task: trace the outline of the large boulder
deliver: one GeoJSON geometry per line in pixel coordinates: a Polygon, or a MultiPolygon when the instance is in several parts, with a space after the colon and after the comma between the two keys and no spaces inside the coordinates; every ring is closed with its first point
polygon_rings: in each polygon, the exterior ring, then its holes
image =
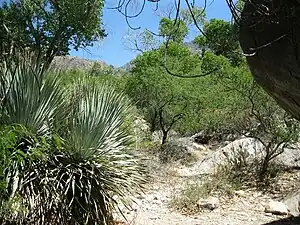
{"type": "Polygon", "coordinates": [[[225,146],[218,149],[205,157],[198,165],[198,171],[201,173],[209,173],[214,172],[214,170],[217,166],[222,165],[228,162],[228,161],[237,157],[241,154],[245,156],[248,160],[253,159],[256,157],[261,157],[263,146],[260,142],[257,141],[253,138],[243,138],[234,141],[225,146]]]}
{"type": "MultiPolygon", "coordinates": [[[[231,160],[242,158],[250,162],[254,159],[260,160],[264,157],[266,153],[263,144],[257,140],[253,138],[243,137],[245,138],[238,139],[230,143],[229,144],[214,151],[209,152],[204,159],[194,164],[193,168],[190,168],[191,174],[194,176],[204,174],[209,174],[215,172],[216,167],[227,163],[231,160]]],[[[300,142],[285,148],[283,153],[278,156],[274,159],[274,163],[280,164],[282,166],[293,169],[294,168],[300,168],[300,142]]]]}
{"type": "Polygon", "coordinates": [[[300,119],[300,39],[300,0],[252,0],[246,2],[239,21],[240,27],[240,35],[239,39],[243,51],[247,56],[247,61],[251,71],[255,79],[269,94],[273,96],[280,105],[298,119],[300,119]]]}

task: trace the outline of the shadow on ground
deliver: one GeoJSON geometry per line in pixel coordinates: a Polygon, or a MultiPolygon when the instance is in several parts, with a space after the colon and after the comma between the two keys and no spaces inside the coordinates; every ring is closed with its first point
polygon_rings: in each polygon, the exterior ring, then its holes
{"type": "Polygon", "coordinates": [[[300,225],[300,217],[290,217],[288,218],[282,219],[275,221],[263,224],[261,225],[300,225]]]}

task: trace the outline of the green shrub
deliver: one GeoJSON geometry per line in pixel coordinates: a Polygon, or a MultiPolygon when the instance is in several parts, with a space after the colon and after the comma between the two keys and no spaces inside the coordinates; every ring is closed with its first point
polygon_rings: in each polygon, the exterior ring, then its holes
{"type": "Polygon", "coordinates": [[[187,183],[180,192],[173,195],[170,204],[171,207],[183,213],[186,213],[191,214],[199,212],[198,201],[202,198],[208,197],[210,194],[210,190],[206,188],[203,184],[199,183],[187,183]]]}

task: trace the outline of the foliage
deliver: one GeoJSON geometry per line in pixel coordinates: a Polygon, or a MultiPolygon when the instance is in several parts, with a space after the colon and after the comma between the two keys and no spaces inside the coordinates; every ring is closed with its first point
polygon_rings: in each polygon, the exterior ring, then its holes
{"type": "Polygon", "coordinates": [[[167,163],[178,162],[183,165],[190,165],[195,162],[197,161],[197,155],[192,152],[188,152],[185,145],[180,145],[180,143],[177,143],[173,140],[168,140],[168,141],[164,143],[162,147],[156,146],[156,149],[152,152],[157,154],[159,158],[162,163],[167,163]]]}
{"type": "Polygon", "coordinates": [[[192,9],[193,17],[189,9],[181,9],[180,13],[180,17],[185,24],[189,27],[189,26],[194,25],[195,22],[196,21],[198,25],[199,26],[203,25],[205,21],[206,17],[206,13],[204,9],[199,7],[193,7],[192,9]],[[195,18],[195,21],[194,20],[195,18]]]}
{"type": "Polygon", "coordinates": [[[14,64],[5,72],[1,71],[1,91],[4,95],[1,104],[2,110],[1,119],[2,125],[0,142],[1,154],[0,158],[1,162],[0,190],[1,198],[0,204],[1,224],[22,224],[26,223],[37,224],[108,224],[112,222],[112,212],[121,203],[129,208],[132,194],[141,187],[143,181],[143,171],[130,146],[134,143],[127,126],[123,126],[125,121],[131,117],[131,102],[121,93],[116,93],[112,87],[91,82],[87,83],[78,83],[74,86],[69,87],[72,95],[62,95],[62,87],[55,74],[39,74],[30,69],[30,65],[14,64]],[[28,111],[29,115],[24,115],[24,109],[28,111]]]}
{"type": "Polygon", "coordinates": [[[2,97],[1,112],[2,117],[1,118],[2,123],[7,124],[22,124],[32,131],[42,135],[49,133],[52,128],[55,119],[59,120],[64,117],[64,113],[62,112],[63,98],[59,79],[57,75],[48,73],[42,74],[36,73],[26,62],[22,61],[18,64],[8,65],[4,66],[0,72],[1,76],[0,92],[2,97]]]}
{"type": "MultiPolygon", "coordinates": [[[[132,75],[129,75],[126,86],[126,93],[135,101],[137,105],[142,111],[146,119],[151,125],[151,130],[153,131],[159,128],[163,130],[166,135],[185,115],[189,110],[194,110],[193,105],[193,101],[197,101],[191,94],[188,87],[191,81],[189,80],[183,80],[179,78],[171,76],[167,73],[164,67],[163,57],[164,53],[164,49],[163,47],[158,50],[150,51],[138,56],[134,62],[134,67],[132,71],[132,75]]],[[[167,65],[173,70],[179,73],[189,73],[193,68],[192,66],[201,65],[197,55],[193,54],[187,49],[179,44],[172,42],[167,50],[168,58],[167,65]]],[[[165,135],[163,141],[167,138],[165,135]]]]}
{"type": "Polygon", "coordinates": [[[229,59],[231,63],[235,65],[239,64],[243,60],[241,56],[239,44],[236,31],[236,26],[227,21],[215,19],[211,19],[210,21],[205,23],[203,29],[205,35],[201,35],[195,38],[194,43],[197,44],[202,51],[206,51],[208,50],[212,51],[215,55],[222,55],[229,59]]]}
{"type": "Polygon", "coordinates": [[[123,72],[117,73],[119,72],[109,73],[105,73],[108,71],[105,69],[93,68],[90,70],[85,71],[83,70],[73,70],[63,71],[59,72],[59,76],[61,77],[61,81],[62,85],[67,90],[68,94],[69,92],[79,80],[83,80],[86,82],[95,83],[100,86],[104,84],[107,84],[117,91],[120,92],[124,91],[127,77],[127,73],[123,74],[123,72]]]}
{"type": "Polygon", "coordinates": [[[210,190],[206,188],[203,184],[196,182],[198,183],[186,183],[182,190],[180,192],[173,195],[170,204],[171,207],[183,213],[185,213],[192,214],[198,212],[202,210],[198,207],[198,201],[202,198],[208,197],[210,194],[210,190]]]}
{"type": "Polygon", "coordinates": [[[2,126],[1,133],[0,145],[1,149],[1,163],[4,168],[1,174],[1,181],[4,185],[1,191],[1,217],[0,219],[2,224],[8,224],[21,223],[26,221],[25,216],[29,211],[29,205],[35,204],[36,202],[33,203],[35,197],[31,191],[35,188],[40,188],[42,184],[36,183],[36,180],[29,181],[33,172],[43,165],[51,147],[55,140],[45,136],[37,136],[21,125],[2,126]],[[25,184],[33,184],[36,186],[28,186],[25,184]]]}
{"type": "Polygon", "coordinates": [[[222,171],[229,183],[233,183],[234,184],[238,183],[245,187],[268,188],[272,183],[276,183],[277,178],[280,173],[284,168],[280,164],[276,163],[269,159],[268,153],[269,149],[264,149],[261,151],[255,149],[256,152],[255,155],[250,155],[248,151],[241,146],[240,148],[232,152],[232,156],[226,155],[225,163],[223,165],[219,165],[218,170],[222,171]],[[269,160],[266,168],[265,160],[269,160]]]}
{"type": "Polygon", "coordinates": [[[11,50],[18,49],[29,49],[43,61],[48,67],[54,56],[68,54],[70,46],[76,49],[92,45],[94,41],[105,36],[104,32],[100,27],[101,23],[99,19],[104,2],[101,0],[81,0],[77,1],[69,0],[58,1],[44,0],[40,0],[34,1],[28,0],[4,2],[0,8],[0,19],[1,23],[0,30],[0,55],[1,59],[8,54],[16,54],[11,50]]]}
{"type": "Polygon", "coordinates": [[[195,214],[201,212],[203,209],[199,205],[199,201],[200,201],[209,197],[212,196],[232,197],[235,190],[239,189],[241,184],[237,182],[231,182],[228,180],[227,173],[219,169],[219,170],[215,172],[212,176],[206,178],[204,182],[196,181],[191,181],[186,183],[180,191],[175,192],[172,196],[171,203],[170,201],[170,206],[176,210],[186,214],[195,214]]]}
{"type": "Polygon", "coordinates": [[[160,21],[159,32],[159,34],[168,39],[173,40],[171,41],[182,43],[184,39],[187,35],[188,33],[188,29],[185,23],[181,20],[177,20],[177,21],[166,18],[162,18],[160,21]]]}

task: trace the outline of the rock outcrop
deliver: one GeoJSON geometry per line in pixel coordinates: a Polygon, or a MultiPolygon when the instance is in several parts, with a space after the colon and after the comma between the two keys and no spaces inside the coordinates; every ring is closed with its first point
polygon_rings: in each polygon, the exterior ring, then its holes
{"type": "Polygon", "coordinates": [[[269,94],[273,96],[280,105],[298,119],[300,119],[300,38],[300,0],[254,0],[247,1],[241,15],[240,26],[240,43],[244,53],[247,54],[247,61],[251,71],[255,79],[269,94]]]}

